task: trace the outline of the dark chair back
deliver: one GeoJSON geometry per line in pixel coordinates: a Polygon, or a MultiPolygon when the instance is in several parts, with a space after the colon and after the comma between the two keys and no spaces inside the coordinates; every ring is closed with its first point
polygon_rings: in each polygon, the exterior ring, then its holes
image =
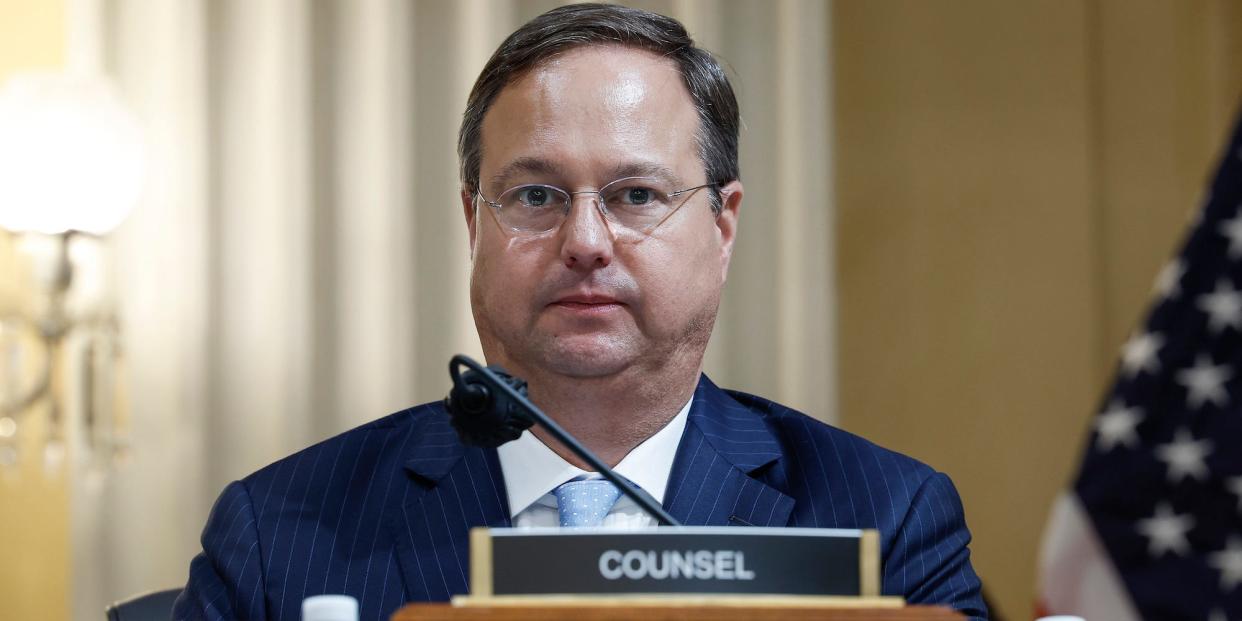
{"type": "Polygon", "coordinates": [[[108,621],[169,621],[172,617],[173,604],[181,592],[180,588],[158,591],[136,596],[123,601],[117,602],[106,608],[106,617],[108,621]]]}

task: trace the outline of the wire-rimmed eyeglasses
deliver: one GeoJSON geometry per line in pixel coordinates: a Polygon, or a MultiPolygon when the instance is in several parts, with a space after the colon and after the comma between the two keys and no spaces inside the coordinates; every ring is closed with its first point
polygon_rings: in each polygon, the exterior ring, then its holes
{"type": "Polygon", "coordinates": [[[505,230],[516,235],[538,235],[558,228],[568,215],[575,195],[594,194],[596,205],[608,224],[639,234],[648,234],[670,217],[698,190],[719,185],[712,183],[681,189],[672,189],[667,181],[649,177],[629,177],[613,181],[596,190],[572,192],[547,184],[522,184],[504,191],[494,201],[486,198],[480,191],[476,192],[478,199],[492,207],[498,223],[505,230]]]}

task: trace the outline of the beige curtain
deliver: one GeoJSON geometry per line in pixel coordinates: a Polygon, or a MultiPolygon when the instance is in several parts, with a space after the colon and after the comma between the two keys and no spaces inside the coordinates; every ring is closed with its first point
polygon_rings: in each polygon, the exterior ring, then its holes
{"type": "MultiPolygon", "coordinates": [[[[81,0],[71,5],[78,54],[113,73],[144,122],[151,152],[150,182],[145,201],[111,240],[128,363],[134,439],[133,460],[99,485],[74,488],[74,618],[95,619],[104,603],[139,591],[181,584],[210,504],[223,485],[305,445],[408,405],[443,398],[448,356],[457,352],[480,354],[468,307],[466,237],[457,202],[455,135],[467,91],[492,50],[515,26],[558,3],[522,0],[304,2],[291,0],[81,0]]],[[[816,0],[769,2],[671,1],[634,4],[682,18],[703,46],[717,52],[732,69],[743,109],[742,168],[747,191],[734,263],[707,370],[721,384],[766,395],[831,421],[835,415],[833,276],[829,6],[816,0]]]]}

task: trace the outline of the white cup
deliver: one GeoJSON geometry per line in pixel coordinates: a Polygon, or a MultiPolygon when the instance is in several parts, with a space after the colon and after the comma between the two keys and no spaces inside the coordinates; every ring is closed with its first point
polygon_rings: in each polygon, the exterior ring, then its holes
{"type": "Polygon", "coordinates": [[[316,595],[304,599],[302,606],[302,621],[358,621],[359,615],[359,605],[356,599],[350,596],[342,595],[316,595]]]}

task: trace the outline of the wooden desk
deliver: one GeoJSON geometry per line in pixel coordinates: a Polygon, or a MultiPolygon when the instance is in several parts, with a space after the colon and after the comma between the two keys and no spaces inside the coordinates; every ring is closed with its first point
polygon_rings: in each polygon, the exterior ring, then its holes
{"type": "Polygon", "coordinates": [[[459,606],[444,603],[407,605],[391,617],[392,621],[576,621],[744,621],[752,620],[849,621],[961,621],[965,618],[959,613],[948,608],[928,606],[905,606],[886,603],[872,607],[863,602],[801,605],[787,601],[761,602],[723,601],[719,598],[691,598],[673,601],[653,599],[637,600],[611,599],[587,602],[569,599],[560,599],[491,605],[481,603],[459,606]]]}

